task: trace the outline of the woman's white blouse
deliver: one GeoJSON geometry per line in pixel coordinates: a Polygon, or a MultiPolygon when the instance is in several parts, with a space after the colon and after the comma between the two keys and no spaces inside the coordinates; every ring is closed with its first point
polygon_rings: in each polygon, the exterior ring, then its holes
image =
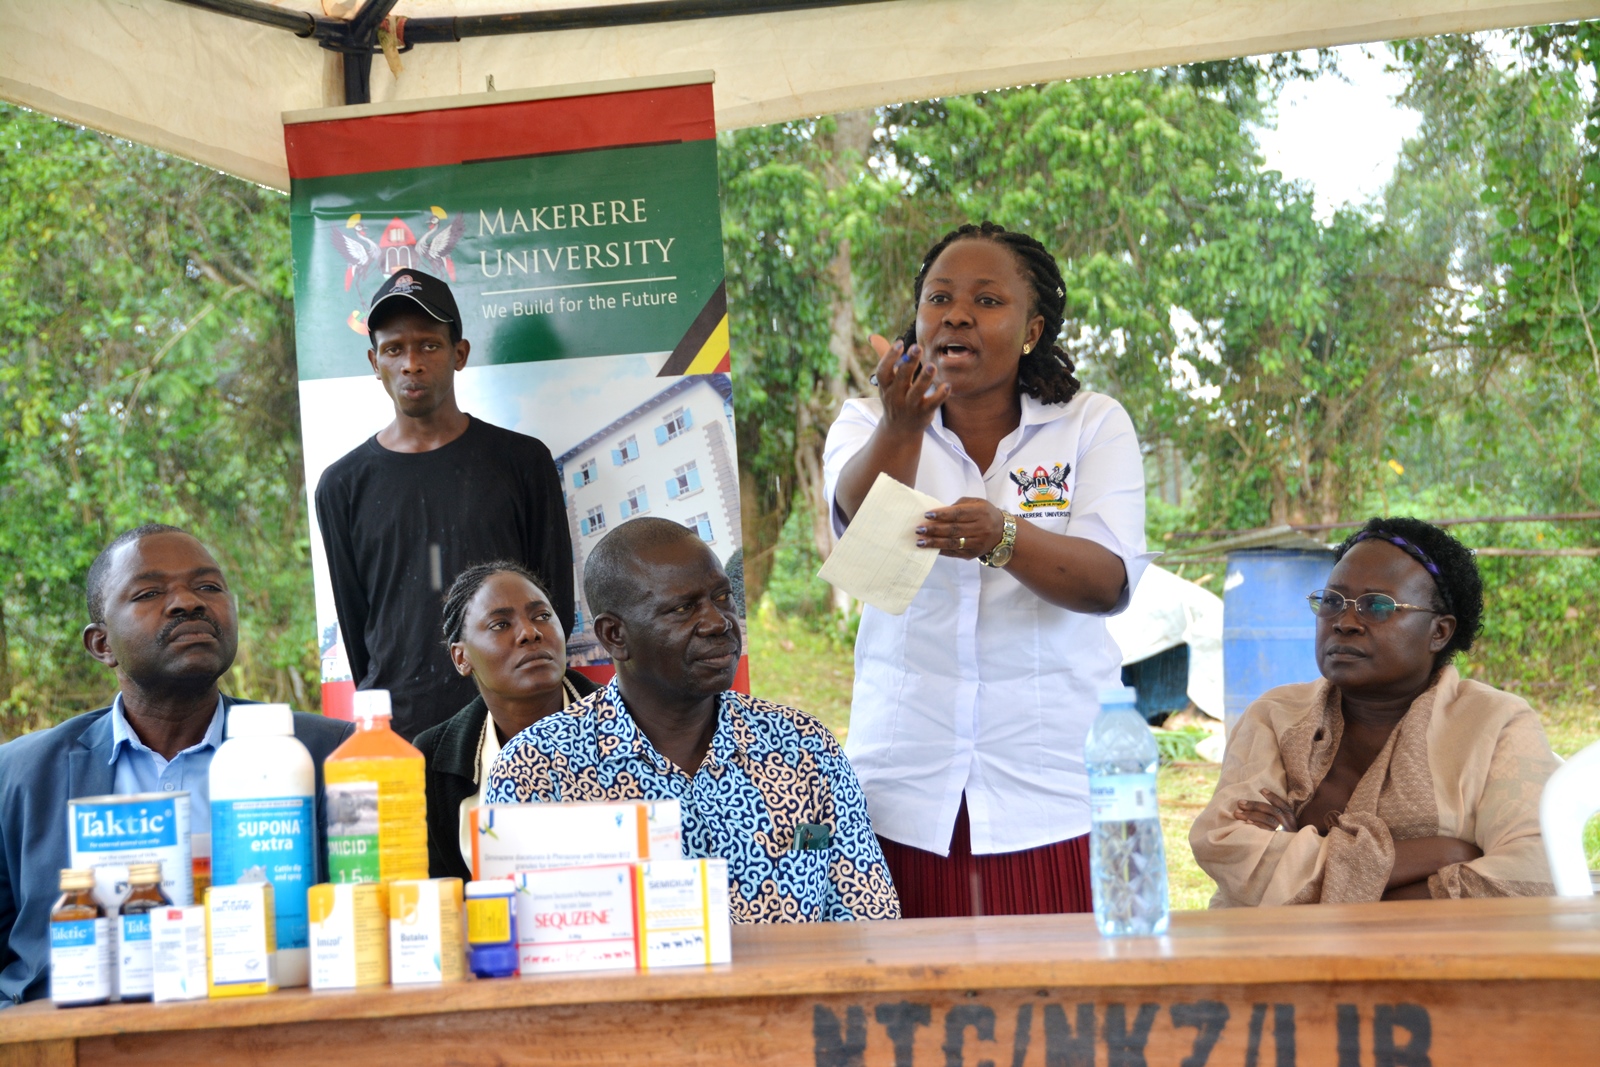
{"type": "MultiPolygon", "coordinates": [[[[946,856],[962,794],[966,794],[974,854],[1004,853],[1040,846],[1088,833],[1090,823],[1083,749],[1101,688],[1120,685],[1120,655],[1102,618],[1048,605],[1003,570],[941,556],[908,611],[899,617],[865,606],[856,644],[852,711],[846,751],[865,791],[875,831],[887,839],[946,856]]],[[[915,488],[949,504],[961,497],[982,497],[1044,530],[1090,540],[1122,558],[1127,569],[1128,587],[1112,614],[1122,611],[1153,554],[1145,552],[1143,464],[1132,421],[1116,400],[1082,391],[1067,405],[1045,405],[1024,394],[1020,426],[1000,442],[988,471],[980,472],[938,413],[925,433],[915,488]]],[[[836,532],[844,530],[834,497],[842,468],[864,446],[882,416],[881,400],[848,400],[826,437],[825,486],[836,532]]]]}

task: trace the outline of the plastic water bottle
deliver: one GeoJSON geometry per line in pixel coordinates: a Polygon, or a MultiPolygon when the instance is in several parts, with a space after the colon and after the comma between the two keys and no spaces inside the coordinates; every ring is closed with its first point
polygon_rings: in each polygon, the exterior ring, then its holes
{"type": "Polygon", "coordinates": [[[215,753],[210,769],[212,884],[223,887],[264,880],[273,884],[279,986],[306,986],[309,975],[307,893],[316,880],[315,847],[315,767],[311,755],[294,734],[293,714],[288,704],[248,704],[231,707],[227,721],[227,740],[215,753]]]}
{"type": "Polygon", "coordinates": [[[1091,806],[1091,873],[1095,919],[1102,936],[1144,936],[1164,934],[1168,926],[1169,910],[1166,862],[1157,802],[1158,747],[1143,716],[1136,710],[1134,688],[1122,687],[1100,691],[1101,710],[1089,732],[1085,748],[1091,806]]]}

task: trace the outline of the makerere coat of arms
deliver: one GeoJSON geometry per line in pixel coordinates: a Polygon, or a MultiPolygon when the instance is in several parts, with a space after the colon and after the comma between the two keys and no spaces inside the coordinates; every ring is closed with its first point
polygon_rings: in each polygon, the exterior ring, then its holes
{"type": "Polygon", "coordinates": [[[1036,466],[1031,476],[1024,467],[1008,473],[1009,477],[1017,487],[1018,495],[1022,497],[1020,507],[1026,511],[1044,508],[1063,508],[1068,506],[1067,479],[1071,469],[1070,465],[1055,464],[1049,472],[1042,466],[1036,466]]]}
{"type": "Polygon", "coordinates": [[[458,213],[453,217],[440,206],[432,206],[426,231],[420,237],[400,216],[395,216],[384,226],[378,239],[371,238],[359,213],[351,215],[342,226],[334,225],[328,231],[333,248],[345,262],[343,285],[346,292],[352,291],[358,304],[345,320],[352,330],[365,335],[365,311],[371,296],[388,276],[406,268],[415,268],[456,281],[456,267],[451,255],[462,236],[466,218],[458,213]]]}

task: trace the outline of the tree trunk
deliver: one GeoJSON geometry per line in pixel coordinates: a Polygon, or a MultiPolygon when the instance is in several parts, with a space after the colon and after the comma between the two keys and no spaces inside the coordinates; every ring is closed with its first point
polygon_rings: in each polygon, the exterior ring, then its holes
{"type": "Polygon", "coordinates": [[[761,597],[769,580],[782,527],[787,516],[787,508],[779,506],[779,494],[770,491],[770,487],[759,486],[748,467],[741,466],[739,474],[745,598],[747,612],[753,612],[761,597]]]}
{"type": "MultiPolygon", "coordinates": [[[[865,365],[855,314],[856,297],[849,239],[839,238],[828,269],[832,287],[829,349],[834,358],[834,372],[799,413],[796,440],[796,466],[797,488],[808,505],[812,521],[812,538],[820,557],[825,559],[833,550],[835,539],[824,490],[823,473],[823,451],[827,432],[845,399],[864,386],[870,371],[865,365]]],[[[835,115],[833,131],[823,136],[825,151],[824,185],[831,192],[853,181],[871,148],[878,119],[874,110],[866,109],[835,115]]],[[[836,607],[845,607],[840,594],[835,590],[836,607]]]]}
{"type": "MultiPolygon", "coordinates": [[[[834,369],[829,378],[798,387],[794,403],[795,451],[792,477],[774,478],[774,485],[758,485],[748,469],[740,472],[741,506],[746,598],[749,606],[758,603],[770,578],[780,534],[792,505],[802,500],[811,512],[813,541],[824,558],[834,547],[823,491],[822,458],[826,435],[844,399],[864,387],[870,368],[862,371],[863,359],[857,351],[854,284],[849,241],[839,237],[828,269],[834,290],[830,303],[830,352],[834,357],[834,369]]],[[[876,113],[871,109],[835,115],[833,129],[819,131],[818,140],[823,150],[823,184],[831,193],[854,180],[870,147],[877,124],[876,113]]],[[[740,451],[752,455],[761,430],[740,422],[740,451]]]]}

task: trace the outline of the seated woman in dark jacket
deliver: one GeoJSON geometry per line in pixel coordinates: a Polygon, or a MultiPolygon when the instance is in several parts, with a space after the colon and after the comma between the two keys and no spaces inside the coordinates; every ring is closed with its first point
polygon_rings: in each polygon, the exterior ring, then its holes
{"type": "Polygon", "coordinates": [[[445,599],[443,629],[453,663],[460,674],[472,678],[481,694],[450,719],[423,732],[413,742],[426,758],[426,789],[430,876],[470,878],[471,838],[467,815],[480,803],[490,767],[505,742],[536,721],[597,690],[596,684],[566,666],[565,637],[545,589],[527,569],[513,562],[494,562],[466,568],[455,580],[445,599]]]}

